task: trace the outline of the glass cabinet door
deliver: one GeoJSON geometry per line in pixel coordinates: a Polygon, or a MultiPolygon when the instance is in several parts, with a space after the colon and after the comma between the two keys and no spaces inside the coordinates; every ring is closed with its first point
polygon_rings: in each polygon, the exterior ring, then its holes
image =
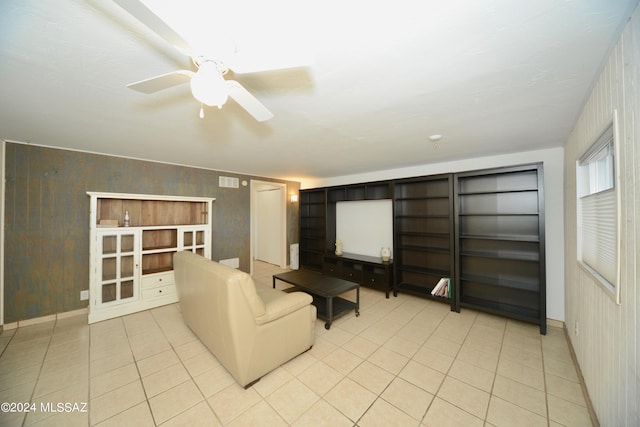
{"type": "Polygon", "coordinates": [[[210,255],[206,250],[206,243],[205,245],[206,235],[205,230],[201,228],[195,228],[191,229],[180,229],[180,250],[189,251],[196,253],[202,256],[209,257],[210,255]]]}
{"type": "Polygon", "coordinates": [[[114,230],[97,233],[97,255],[99,259],[97,265],[98,284],[97,297],[95,303],[99,305],[130,301],[137,298],[136,273],[138,266],[136,251],[137,232],[130,230],[114,230]]]}

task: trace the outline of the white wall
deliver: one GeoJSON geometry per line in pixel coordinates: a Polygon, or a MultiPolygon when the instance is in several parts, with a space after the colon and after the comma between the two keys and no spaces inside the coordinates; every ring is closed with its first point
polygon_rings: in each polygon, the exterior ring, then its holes
{"type": "Polygon", "coordinates": [[[637,8],[608,60],[591,94],[565,147],[565,249],[566,325],[592,402],[601,426],[640,426],[640,296],[639,288],[640,264],[640,126],[640,88],[640,12],[637,8]],[[611,121],[614,109],[618,111],[620,176],[617,188],[621,193],[621,226],[622,246],[619,256],[621,264],[621,305],[617,305],[613,298],[586,272],[577,265],[576,182],[576,161],[596,139],[611,121]],[[579,326],[577,335],[575,330],[577,322],[579,326]]]}
{"type": "Polygon", "coordinates": [[[393,205],[391,199],[378,200],[346,201],[336,203],[336,239],[342,242],[342,248],[345,253],[349,253],[377,257],[381,256],[382,247],[393,248],[393,205]]]}
{"type": "Polygon", "coordinates": [[[564,321],[565,317],[564,286],[564,254],[563,235],[564,231],[563,212],[563,188],[561,184],[563,179],[563,147],[549,149],[501,155],[424,165],[414,167],[382,171],[302,182],[302,188],[311,188],[399,178],[447,173],[539,162],[544,163],[545,226],[546,251],[547,313],[547,318],[564,321]]]}

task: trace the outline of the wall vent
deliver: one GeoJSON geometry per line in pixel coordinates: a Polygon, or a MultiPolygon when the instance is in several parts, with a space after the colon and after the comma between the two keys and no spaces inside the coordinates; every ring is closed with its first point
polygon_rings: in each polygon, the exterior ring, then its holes
{"type": "Polygon", "coordinates": [[[293,270],[298,270],[299,268],[299,245],[300,244],[296,243],[290,245],[290,268],[293,270]]]}
{"type": "Polygon", "coordinates": [[[222,188],[239,188],[239,179],[236,177],[230,177],[220,176],[219,179],[219,187],[222,188]]]}
{"type": "Polygon", "coordinates": [[[221,264],[234,268],[238,269],[239,267],[239,258],[231,258],[229,259],[224,259],[219,261],[219,264],[221,264]]]}

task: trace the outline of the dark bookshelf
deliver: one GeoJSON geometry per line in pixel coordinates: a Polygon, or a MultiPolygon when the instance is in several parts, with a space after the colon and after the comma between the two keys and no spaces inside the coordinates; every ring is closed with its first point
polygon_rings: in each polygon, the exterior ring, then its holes
{"type": "Polygon", "coordinates": [[[431,291],[443,276],[453,280],[454,246],[453,195],[452,174],[447,174],[394,181],[394,295],[403,292],[415,294],[434,300],[449,303],[453,311],[456,308],[452,294],[447,298],[431,295],[431,291]]]}
{"type": "Polygon", "coordinates": [[[505,316],[539,325],[541,334],[546,334],[546,303],[544,249],[544,214],[543,171],[541,163],[461,173],[455,175],[455,198],[456,252],[455,261],[456,303],[462,306],[505,316]]]}
{"type": "Polygon", "coordinates": [[[301,267],[318,271],[322,270],[325,249],[326,233],[326,198],[324,189],[313,189],[300,191],[300,236],[299,261],[301,267]]]}

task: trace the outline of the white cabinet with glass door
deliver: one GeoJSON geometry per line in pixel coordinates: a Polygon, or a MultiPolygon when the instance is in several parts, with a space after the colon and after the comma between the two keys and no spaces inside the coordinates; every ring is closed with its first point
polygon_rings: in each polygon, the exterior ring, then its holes
{"type": "Polygon", "coordinates": [[[202,227],[181,227],[179,230],[180,235],[179,244],[179,250],[193,252],[202,256],[209,258],[211,257],[210,248],[206,243],[209,236],[206,229],[202,227]]]}
{"type": "Polygon", "coordinates": [[[112,307],[123,303],[127,303],[138,299],[138,271],[139,263],[137,247],[138,241],[138,234],[137,230],[115,229],[116,230],[100,231],[96,233],[96,255],[94,283],[95,289],[91,289],[92,303],[97,306],[112,307]]]}
{"type": "Polygon", "coordinates": [[[90,259],[91,263],[90,288],[89,323],[95,322],[177,302],[178,298],[173,271],[173,256],[177,251],[187,250],[211,259],[211,219],[212,198],[184,197],[87,192],[90,197],[91,226],[90,259]]]}

